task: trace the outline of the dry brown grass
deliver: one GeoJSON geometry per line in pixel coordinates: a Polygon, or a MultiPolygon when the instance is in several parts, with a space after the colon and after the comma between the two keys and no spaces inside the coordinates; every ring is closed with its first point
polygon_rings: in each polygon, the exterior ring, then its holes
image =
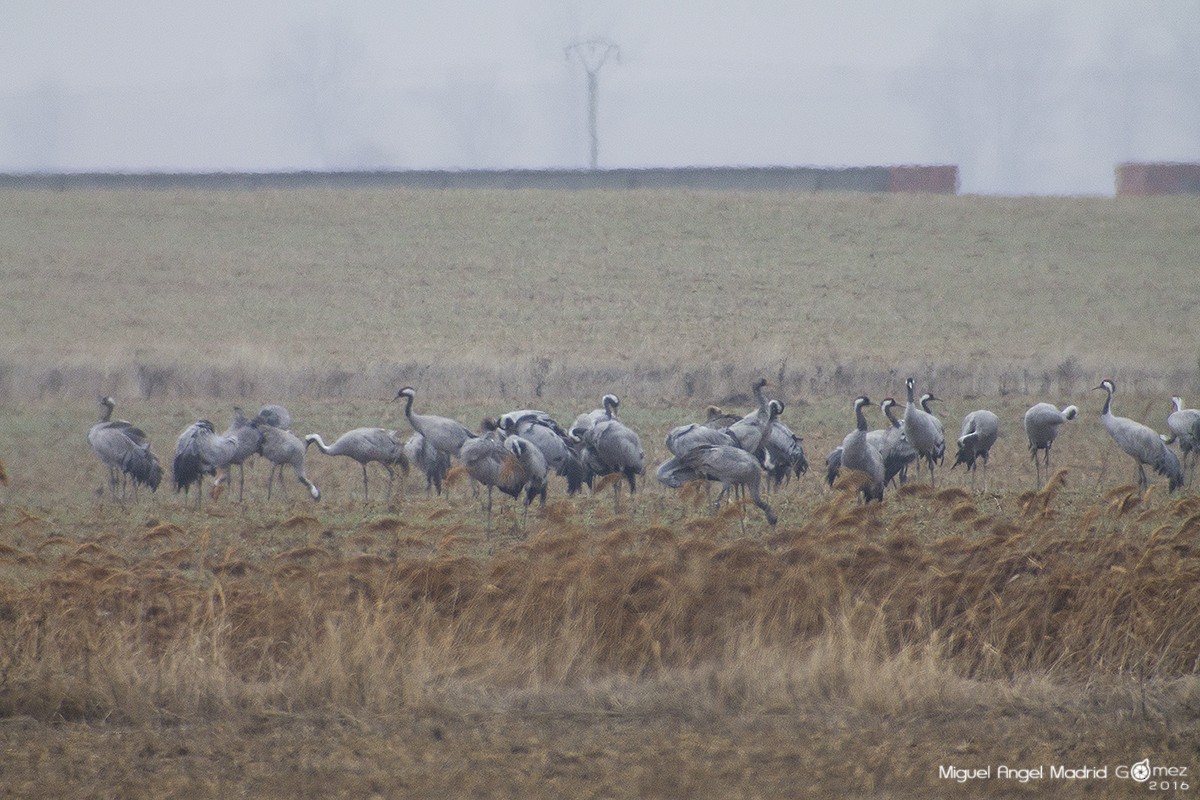
{"type": "MultiPolygon", "coordinates": [[[[630,768],[671,747],[709,765],[677,763],[710,776],[687,795],[797,780],[801,761],[813,786],[942,793],[956,788],[937,781],[938,763],[1118,757],[1143,747],[1186,764],[1197,755],[1194,709],[1200,695],[1195,644],[1200,636],[1200,503],[1196,497],[1150,500],[1135,511],[1122,508],[1125,487],[1084,504],[1062,495],[1069,483],[1058,477],[1041,492],[968,515],[964,508],[991,499],[912,485],[883,506],[858,506],[852,490],[792,497],[805,514],[762,538],[741,536],[738,514],[656,524],[618,516],[586,522],[609,506],[607,497],[554,503],[526,538],[508,537],[488,554],[475,553],[480,524],[451,534],[416,507],[403,514],[364,518],[331,535],[306,514],[280,514],[274,545],[252,541],[246,519],[224,532],[202,513],[177,523],[151,519],[126,531],[105,521],[83,540],[54,533],[52,524],[11,506],[0,509],[7,540],[0,566],[0,719],[70,723],[78,742],[89,729],[115,754],[134,736],[159,753],[179,722],[198,732],[190,747],[225,751],[232,764],[258,749],[264,730],[295,747],[360,752],[405,728],[456,730],[460,756],[499,780],[539,794],[545,772],[517,766],[573,753],[622,797],[654,789],[647,773],[628,785],[630,768]],[[1054,751],[1020,749],[1028,724],[1062,738],[1054,751]],[[756,773],[728,772],[741,746],[764,760],[756,773]],[[405,556],[404,540],[418,546],[446,535],[459,543],[405,556]]],[[[384,757],[372,772],[427,788],[474,785],[454,768],[441,777],[384,757]]],[[[356,785],[355,772],[329,764],[326,789],[356,785]]],[[[144,765],[147,792],[163,791],[174,773],[144,765]]],[[[22,751],[63,735],[23,726],[22,751]]],[[[567,770],[563,792],[587,786],[586,770],[567,770]]],[[[441,764],[437,734],[413,745],[441,764]]],[[[261,768],[244,763],[225,790],[261,768]]],[[[190,783],[192,792],[217,793],[212,784],[190,783]]],[[[48,787],[63,774],[48,768],[48,787]]],[[[74,775],[95,775],[76,763],[74,775]]]]}

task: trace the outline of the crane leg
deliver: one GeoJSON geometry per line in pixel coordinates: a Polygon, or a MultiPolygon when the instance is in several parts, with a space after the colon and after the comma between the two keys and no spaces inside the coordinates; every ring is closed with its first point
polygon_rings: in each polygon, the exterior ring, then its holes
{"type": "Polygon", "coordinates": [[[368,480],[366,467],[365,463],[360,465],[362,470],[364,489],[364,504],[369,503],[368,480]]]}

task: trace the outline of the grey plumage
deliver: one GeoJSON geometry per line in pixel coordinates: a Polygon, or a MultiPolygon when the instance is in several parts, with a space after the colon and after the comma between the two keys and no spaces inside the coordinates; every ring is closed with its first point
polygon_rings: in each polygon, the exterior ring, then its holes
{"type": "Polygon", "coordinates": [[[512,452],[508,450],[500,440],[491,436],[479,436],[466,440],[459,451],[458,457],[470,476],[487,487],[487,529],[490,533],[492,510],[493,488],[498,488],[507,495],[518,498],[524,485],[523,472],[512,452]]]}
{"type": "Polygon", "coordinates": [[[1182,398],[1175,396],[1172,400],[1174,409],[1167,418],[1169,435],[1165,440],[1167,444],[1178,443],[1182,454],[1182,467],[1190,485],[1193,479],[1197,463],[1200,459],[1200,410],[1184,408],[1182,398]]]}
{"type": "MultiPolygon", "coordinates": [[[[934,463],[944,457],[945,447],[944,429],[940,421],[929,412],[917,406],[914,400],[914,381],[911,377],[906,380],[907,396],[908,400],[902,426],[905,438],[918,454],[919,458],[924,459],[929,467],[931,486],[935,484],[934,463]]],[[[922,404],[927,406],[929,400],[936,399],[932,394],[922,398],[922,404]]]]}
{"type": "Polygon", "coordinates": [[[1074,419],[1077,414],[1077,406],[1069,405],[1060,410],[1052,404],[1041,402],[1030,407],[1024,415],[1023,422],[1032,459],[1035,465],[1037,486],[1040,490],[1043,479],[1041,474],[1043,465],[1049,478],[1051,449],[1059,432],[1059,427],[1067,421],[1074,419]],[[1044,451],[1043,461],[1039,462],[1038,451],[1044,451]]]}
{"type": "Polygon", "coordinates": [[[844,438],[842,445],[841,468],[855,470],[865,474],[868,480],[860,487],[864,502],[873,500],[882,501],[884,492],[884,480],[885,476],[883,458],[879,450],[868,441],[868,426],[862,409],[871,403],[869,397],[861,396],[853,401],[857,427],[844,438]]]}
{"type": "Polygon", "coordinates": [[[428,443],[437,450],[450,456],[456,456],[464,442],[477,436],[459,421],[444,416],[413,414],[412,407],[416,392],[413,387],[406,386],[399,390],[395,399],[404,398],[406,402],[404,413],[414,431],[422,434],[428,443]]]}
{"type": "Polygon", "coordinates": [[[196,504],[200,504],[203,475],[216,475],[217,471],[226,468],[236,452],[238,444],[236,437],[218,435],[210,420],[200,419],[185,428],[178,438],[172,468],[176,494],[182,490],[187,496],[192,486],[196,485],[197,493],[196,504]]]}
{"type": "Polygon", "coordinates": [[[254,423],[267,425],[282,430],[290,430],[292,421],[290,414],[286,408],[280,405],[275,404],[263,405],[256,415],[253,421],[254,423]]]}
{"type": "Polygon", "coordinates": [[[777,413],[771,405],[765,394],[766,380],[761,378],[752,385],[752,392],[758,404],[755,410],[727,427],[724,432],[731,437],[736,445],[752,454],[757,454],[760,450],[771,423],[777,413]]]}
{"type": "Polygon", "coordinates": [[[542,507],[546,502],[548,466],[541,449],[532,442],[518,435],[511,435],[505,439],[504,446],[513,454],[521,468],[521,480],[525,493],[522,522],[527,518],[528,508],[534,497],[540,497],[542,507]]]}
{"type": "Polygon", "coordinates": [[[396,432],[380,428],[364,427],[350,430],[338,437],[332,444],[326,445],[318,433],[307,434],[304,445],[316,444],[320,451],[326,455],[347,457],[359,464],[362,471],[365,503],[369,501],[368,475],[366,465],[370,463],[379,463],[389,475],[387,498],[391,497],[395,476],[394,466],[398,466],[405,475],[409,468],[409,459],[405,452],[405,445],[396,437],[396,432]]]}
{"type": "MultiPolygon", "coordinates": [[[[636,477],[645,473],[645,454],[637,434],[615,416],[616,406],[607,402],[611,395],[606,395],[605,400],[607,415],[582,433],[583,449],[580,457],[585,467],[597,476],[620,472],[628,482],[631,497],[636,491],[636,477]]],[[[619,512],[620,482],[614,486],[614,508],[619,512]]]]}
{"type": "Polygon", "coordinates": [[[259,428],[263,436],[260,446],[260,454],[273,464],[268,480],[268,500],[271,496],[271,492],[276,472],[278,472],[280,489],[286,496],[283,469],[286,465],[291,467],[298,482],[305,486],[313,500],[319,500],[321,495],[319,490],[306,475],[305,468],[306,444],[301,439],[290,431],[263,424],[259,428]]]}
{"type": "Polygon", "coordinates": [[[607,393],[602,398],[602,408],[582,413],[576,417],[569,431],[569,435],[575,440],[582,441],[584,434],[602,420],[616,418],[618,414],[620,400],[615,394],[607,393]]]}
{"type": "Polygon", "coordinates": [[[221,436],[236,439],[236,445],[230,457],[228,467],[239,466],[239,503],[244,499],[244,462],[259,451],[262,435],[254,421],[246,418],[242,409],[235,406],[233,410],[233,418],[230,426],[221,436]]]}
{"type": "Polygon", "coordinates": [[[124,500],[126,480],[132,479],[136,490],[137,485],[148,485],[154,493],[160,483],[163,470],[144,432],[125,420],[112,420],[111,416],[116,403],[112,397],[103,397],[99,402],[102,409],[99,421],[90,428],[87,437],[89,444],[100,459],[109,468],[109,484],[113,498],[117,499],[116,488],[119,479],[122,487],[121,499],[124,500]]]}
{"type": "Polygon", "coordinates": [[[442,483],[450,469],[452,464],[450,456],[437,450],[429,444],[423,435],[414,431],[404,444],[404,452],[410,464],[415,465],[426,477],[426,491],[435,491],[439,496],[442,492],[442,483]]]}
{"type": "Polygon", "coordinates": [[[581,489],[587,477],[579,455],[574,448],[576,442],[548,413],[540,411],[527,410],[503,415],[498,419],[498,426],[508,435],[521,436],[540,450],[548,468],[566,480],[569,495],[573,495],[581,489]]]}
{"type": "Polygon", "coordinates": [[[1135,460],[1138,469],[1139,487],[1144,490],[1149,485],[1144,466],[1150,465],[1157,473],[1168,477],[1170,493],[1183,485],[1183,473],[1178,457],[1167,447],[1160,435],[1147,426],[1128,418],[1114,416],[1111,411],[1112,398],[1115,392],[1115,383],[1110,379],[1105,379],[1094,389],[1106,391],[1107,397],[1101,416],[1101,421],[1110,436],[1122,450],[1135,460]]]}
{"type": "Polygon", "coordinates": [[[887,397],[879,405],[889,423],[887,428],[869,432],[868,437],[880,452],[884,460],[885,476],[885,484],[892,484],[897,476],[902,484],[906,481],[908,465],[918,459],[918,453],[907,441],[904,436],[901,421],[894,416],[893,410],[898,404],[893,398],[887,397]]]}
{"type": "Polygon", "coordinates": [[[990,450],[997,440],[999,433],[999,418],[994,412],[981,409],[969,413],[964,417],[960,436],[957,440],[958,449],[952,469],[962,463],[971,473],[973,489],[975,485],[976,463],[978,459],[982,459],[986,475],[990,450]]]}
{"type": "Polygon", "coordinates": [[[768,466],[768,485],[777,489],[783,484],[790,480],[792,475],[799,476],[806,473],[809,467],[803,445],[803,439],[792,431],[786,424],[780,421],[779,417],[784,409],[783,405],[776,400],[770,402],[778,407],[774,413],[762,446],[768,466]]]}
{"type": "Polygon", "coordinates": [[[665,444],[672,457],[658,466],[655,472],[655,479],[668,488],[678,488],[691,481],[702,479],[698,473],[684,462],[684,458],[694,450],[702,446],[736,446],[733,439],[724,430],[697,423],[690,423],[673,428],[665,438],[665,444]]]}
{"type": "Polygon", "coordinates": [[[693,471],[699,478],[721,482],[722,489],[715,503],[718,510],[722,500],[734,486],[748,491],[753,501],[764,513],[769,524],[776,525],[777,517],[771,506],[762,498],[760,487],[762,472],[761,464],[750,454],[743,449],[732,445],[699,445],[681,459],[682,465],[693,471]]]}

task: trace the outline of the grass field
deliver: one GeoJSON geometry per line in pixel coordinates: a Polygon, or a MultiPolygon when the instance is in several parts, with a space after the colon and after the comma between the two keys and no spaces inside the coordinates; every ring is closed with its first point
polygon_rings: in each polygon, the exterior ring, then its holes
{"type": "Polygon", "coordinates": [[[1164,430],[1170,395],[1200,393],[1195,254],[1200,251],[1200,205],[1186,198],[1110,200],[658,193],[314,192],[284,193],[1,193],[1,454],[11,480],[0,488],[0,796],[563,796],[598,797],[915,796],[1139,795],[1151,789],[1112,773],[1145,757],[1157,766],[1200,768],[1200,500],[1194,488],[1169,496],[1160,477],[1143,497],[1130,484],[1135,470],[1098,425],[1100,377],[1117,378],[1116,411],[1164,430]],[[391,397],[403,382],[419,386],[417,409],[467,421],[534,404],[567,421],[615,389],[654,469],[670,427],[701,418],[708,402],[748,411],[748,382],[762,373],[788,405],[783,419],[804,437],[813,472],[768,496],[781,521],[771,529],[752,505],[712,514],[703,490],[649,485],[614,515],[610,488],[568,500],[559,481],[523,530],[517,506],[503,503],[491,533],[465,479],[445,499],[425,496],[415,475],[385,504],[382,471],[372,471],[372,504],[363,503],[358,465],[310,451],[309,474],[324,493],[316,504],[294,483],[287,499],[265,500],[265,464],[247,467],[247,502],[207,499],[198,512],[164,488],[121,506],[104,496],[106,473],[85,442],[100,392],[118,395],[118,414],[144,427],[166,463],[179,430],[201,415],[223,426],[233,404],[286,403],[299,433],[331,435],[364,424],[408,429],[391,397]],[[974,493],[963,470],[941,472],[936,492],[917,480],[868,509],[819,480],[823,457],[851,427],[853,395],[901,396],[908,372],[939,394],[948,433],[973,408],[992,408],[1003,420],[986,491],[974,493]],[[1037,400],[1081,406],[1054,448],[1058,477],[1038,493],[1019,423],[1024,409],[1037,400]],[[1050,765],[1109,767],[1107,778],[1049,779],[1050,765]],[[938,769],[992,767],[993,779],[960,784],[938,769]],[[994,777],[997,765],[1048,770],[1029,784],[994,777]]]}

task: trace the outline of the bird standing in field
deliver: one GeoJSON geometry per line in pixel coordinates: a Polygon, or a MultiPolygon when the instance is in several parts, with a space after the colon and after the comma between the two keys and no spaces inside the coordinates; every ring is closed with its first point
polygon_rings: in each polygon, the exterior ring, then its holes
{"type": "Polygon", "coordinates": [[[522,525],[526,522],[529,507],[534,497],[540,497],[541,505],[545,506],[547,491],[547,481],[548,467],[543,452],[532,442],[519,435],[510,435],[504,441],[504,446],[513,454],[521,468],[521,480],[525,493],[522,525]]]}
{"type": "Polygon", "coordinates": [[[586,477],[583,465],[574,447],[576,443],[566,431],[546,412],[531,410],[511,412],[501,416],[496,423],[507,436],[520,436],[540,450],[548,468],[566,480],[568,495],[574,495],[581,489],[586,477]]]}
{"type": "Polygon", "coordinates": [[[922,407],[917,407],[914,398],[914,381],[911,377],[906,380],[907,396],[908,400],[902,426],[905,438],[922,459],[928,463],[931,481],[931,486],[935,485],[934,466],[935,461],[939,461],[944,457],[945,447],[944,429],[940,421],[927,410],[929,401],[938,399],[930,393],[922,397],[922,407]]]}
{"type": "Polygon", "coordinates": [[[1147,426],[1128,418],[1114,416],[1111,412],[1112,398],[1115,392],[1115,383],[1109,378],[1093,389],[1106,391],[1107,397],[1101,416],[1102,423],[1115,443],[1137,463],[1139,488],[1145,490],[1149,485],[1144,466],[1150,465],[1157,473],[1168,477],[1169,492],[1173,492],[1183,484],[1183,473],[1178,457],[1166,445],[1161,436],[1147,426]]]}
{"type": "Polygon", "coordinates": [[[729,492],[732,487],[748,491],[753,501],[763,512],[770,526],[777,524],[777,515],[761,495],[760,484],[763,471],[757,459],[740,447],[726,444],[702,444],[688,452],[680,461],[699,478],[721,482],[722,489],[717,498],[715,508],[719,509],[721,501],[729,492]]]}
{"type": "Polygon", "coordinates": [[[977,459],[982,459],[985,473],[985,491],[989,481],[988,464],[989,454],[999,435],[999,418],[994,412],[980,409],[969,413],[964,417],[960,436],[957,441],[958,448],[953,468],[962,463],[971,474],[972,489],[975,489],[976,465],[977,459]]]}
{"type": "Polygon", "coordinates": [[[1075,405],[1068,405],[1060,411],[1057,407],[1049,403],[1041,402],[1029,408],[1023,417],[1023,424],[1027,435],[1030,453],[1036,469],[1036,483],[1039,491],[1042,485],[1042,467],[1044,462],[1047,479],[1050,473],[1050,461],[1051,449],[1058,434],[1059,428],[1062,424],[1075,418],[1078,410],[1075,405]],[[1043,461],[1039,462],[1038,455],[1039,450],[1044,451],[1043,461]]]}
{"type": "Polygon", "coordinates": [[[364,491],[364,503],[369,502],[369,489],[366,465],[373,462],[381,465],[389,475],[387,501],[391,498],[395,474],[392,466],[399,466],[403,474],[408,474],[409,460],[405,452],[405,445],[396,437],[395,432],[380,428],[362,427],[345,432],[331,444],[326,445],[319,433],[308,434],[305,438],[305,450],[311,444],[316,444],[322,453],[332,456],[345,456],[361,465],[364,491]]]}
{"type": "Polygon", "coordinates": [[[487,487],[487,524],[486,531],[490,534],[493,503],[493,488],[498,488],[503,492],[514,498],[518,498],[524,485],[524,475],[519,463],[511,451],[497,438],[490,435],[472,437],[464,442],[458,453],[458,457],[469,475],[481,484],[487,487]]]}
{"type": "Polygon", "coordinates": [[[452,466],[451,458],[448,454],[438,451],[430,445],[423,435],[414,431],[412,435],[404,442],[404,452],[410,464],[416,465],[419,470],[426,476],[426,494],[434,490],[438,496],[442,494],[442,483],[452,466]]]}
{"type": "Polygon", "coordinates": [[[422,434],[428,444],[438,451],[452,457],[456,457],[465,441],[477,437],[465,425],[454,419],[442,416],[433,415],[413,414],[412,407],[416,392],[412,386],[405,386],[398,391],[395,400],[405,398],[405,415],[414,431],[422,434]]]}
{"type": "MultiPolygon", "coordinates": [[[[233,419],[230,426],[221,436],[236,439],[237,444],[230,458],[227,471],[234,465],[239,466],[239,503],[244,499],[244,461],[258,453],[262,435],[254,421],[246,418],[242,409],[235,406],[233,410],[233,419]]],[[[231,479],[227,473],[226,479],[231,479]]],[[[221,480],[218,476],[218,485],[221,480]]]]}
{"type": "Polygon", "coordinates": [[[126,481],[131,478],[135,488],[139,485],[148,485],[154,493],[160,483],[163,470],[144,432],[127,421],[110,419],[116,402],[111,397],[103,397],[99,402],[102,409],[99,421],[90,428],[87,437],[89,443],[100,459],[109,469],[109,484],[113,498],[117,500],[118,473],[121,486],[121,501],[125,498],[126,481]]]}
{"type": "Polygon", "coordinates": [[[872,402],[865,396],[860,396],[854,400],[854,408],[856,419],[856,429],[845,437],[842,444],[841,465],[844,469],[855,470],[864,474],[867,480],[862,483],[860,490],[864,503],[876,500],[881,502],[883,498],[885,473],[882,453],[868,441],[868,427],[863,408],[872,402]]]}
{"type": "Polygon", "coordinates": [[[1197,463],[1200,458],[1200,410],[1183,408],[1183,399],[1175,395],[1172,399],[1174,409],[1167,419],[1169,435],[1165,440],[1166,444],[1178,443],[1183,454],[1182,466],[1189,485],[1193,481],[1197,463]]]}
{"type": "Polygon", "coordinates": [[[768,488],[776,490],[789,481],[793,474],[798,477],[808,471],[808,464],[803,445],[803,439],[778,418],[785,408],[780,401],[772,400],[773,410],[772,420],[762,444],[762,448],[770,464],[768,471],[768,488]]]}
{"type": "Polygon", "coordinates": [[[263,424],[259,426],[262,436],[259,453],[273,464],[268,480],[268,501],[271,497],[271,492],[276,473],[278,473],[281,492],[286,497],[283,469],[286,465],[291,467],[298,481],[305,486],[313,500],[319,500],[321,495],[319,489],[308,478],[305,472],[306,445],[301,439],[290,431],[263,424]]]}
{"type": "MultiPolygon", "coordinates": [[[[636,477],[645,473],[645,454],[637,434],[615,416],[616,404],[609,405],[610,394],[605,396],[606,416],[582,432],[583,450],[580,458],[586,468],[594,475],[621,473],[628,482],[631,497],[636,491],[636,477]]],[[[619,514],[620,481],[614,485],[614,511],[619,514]]]]}
{"type": "Polygon", "coordinates": [[[172,470],[176,493],[182,490],[186,498],[193,484],[197,488],[196,506],[200,506],[203,475],[216,475],[219,470],[226,469],[237,451],[238,443],[236,437],[217,435],[211,421],[201,418],[189,426],[178,436],[172,470]]]}

